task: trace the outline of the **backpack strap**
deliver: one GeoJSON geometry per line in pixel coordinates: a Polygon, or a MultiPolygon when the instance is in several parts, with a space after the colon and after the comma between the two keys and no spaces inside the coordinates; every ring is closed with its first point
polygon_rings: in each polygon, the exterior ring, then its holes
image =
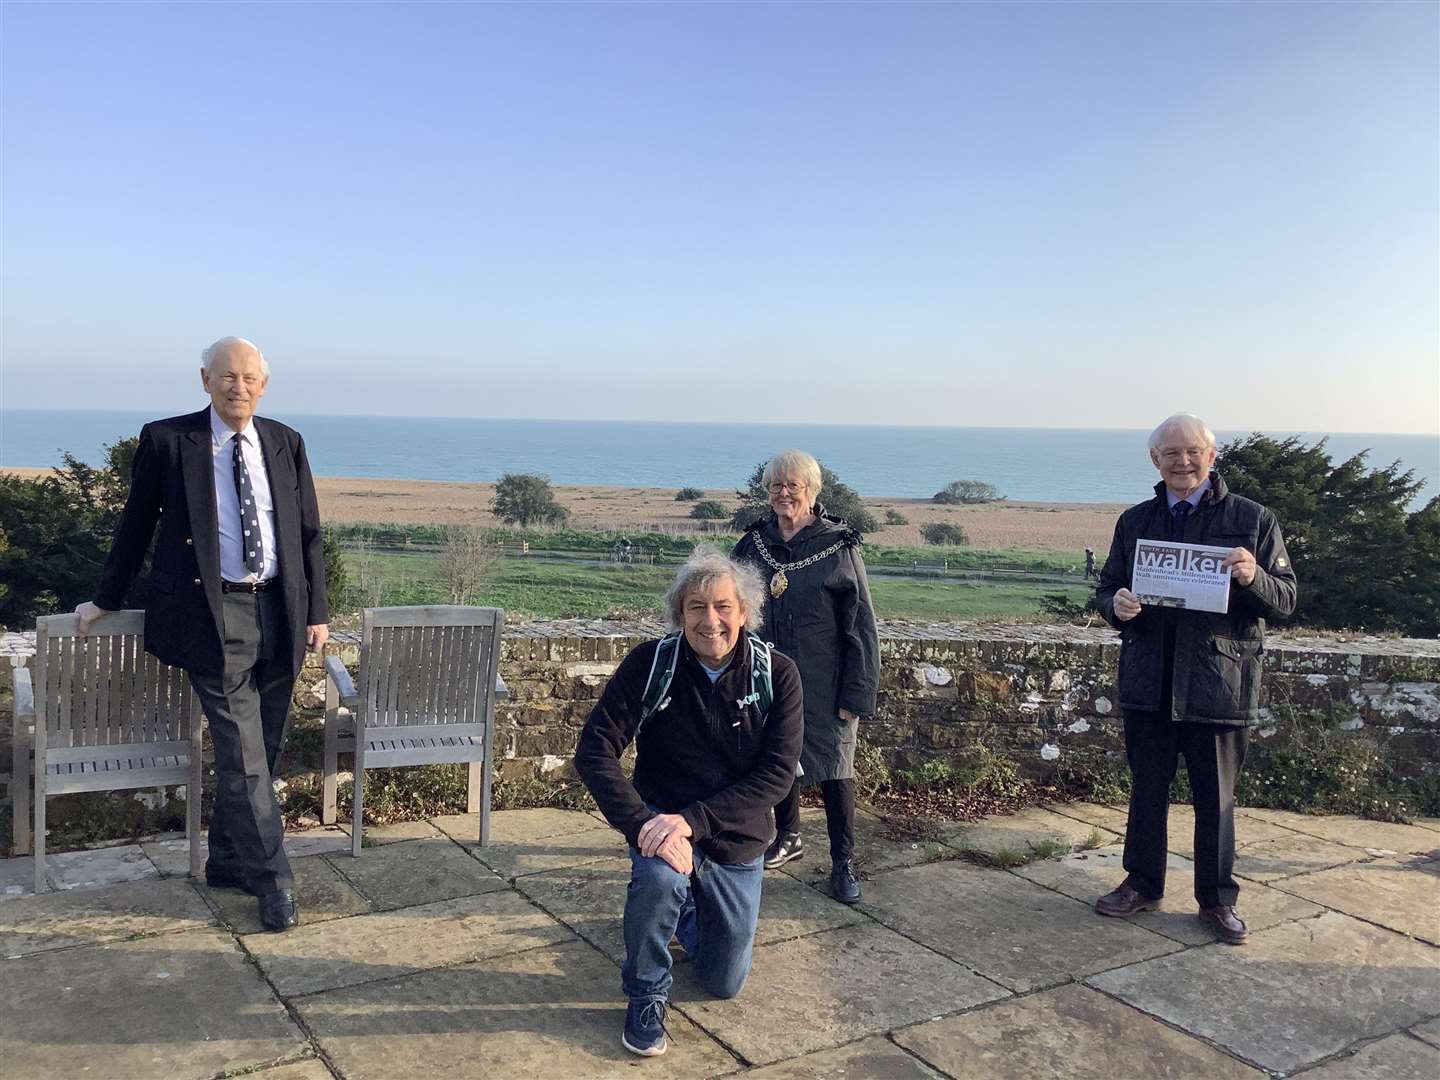
{"type": "Polygon", "coordinates": [[[653,714],[664,709],[669,703],[668,693],[673,680],[678,659],[680,633],[676,632],[659,639],[642,698],[641,715],[636,730],[637,736],[640,726],[653,714]]]}
{"type": "Polygon", "coordinates": [[[751,688],[756,698],[763,724],[768,717],[768,713],[773,702],[773,684],[771,646],[757,635],[747,632],[751,649],[751,688]]]}

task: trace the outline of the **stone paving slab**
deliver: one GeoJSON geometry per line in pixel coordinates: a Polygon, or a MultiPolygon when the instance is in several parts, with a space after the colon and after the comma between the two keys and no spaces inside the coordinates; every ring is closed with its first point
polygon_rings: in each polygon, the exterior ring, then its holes
{"type": "Polygon", "coordinates": [[[694,987],[688,966],[677,969],[675,1002],[681,1010],[753,1064],[768,1064],[801,1054],[836,1046],[928,1018],[1006,996],[1005,989],[881,926],[852,926],[755,949],[751,978],[737,999],[715,1000],[694,987]]]}
{"type": "MultiPolygon", "coordinates": [[[[320,856],[309,856],[291,860],[295,896],[302,924],[311,924],[368,912],[371,904],[320,856]]],[[[265,932],[258,915],[258,905],[255,897],[239,889],[198,887],[223,921],[237,934],[246,935],[265,932]]]]}
{"type": "Polygon", "coordinates": [[[159,872],[138,844],[133,844],[47,855],[46,870],[48,880],[55,889],[95,888],[157,877],[159,872]]]}
{"type": "Polygon", "coordinates": [[[893,1033],[894,1041],[954,1077],[985,1077],[989,1080],[1045,1080],[1063,1076],[1067,1080],[1110,1080],[1147,1077],[1203,1077],[1218,1080],[1263,1080],[1265,1074],[1239,1062],[1199,1040],[1176,1031],[1092,989],[1073,984],[1015,1000],[1004,1001],[893,1033]]]}
{"type": "Polygon", "coordinates": [[[275,1066],[253,1074],[256,1080],[333,1080],[333,1075],[321,1061],[312,1058],[287,1064],[275,1066]]]}
{"type": "Polygon", "coordinates": [[[1414,1027],[1410,1029],[1411,1033],[1417,1037],[1435,1046],[1440,1047],[1440,1017],[1414,1027]]]}
{"type": "Polygon", "coordinates": [[[492,833],[492,842],[486,846],[466,846],[471,855],[504,879],[515,880],[530,874],[593,863],[625,852],[627,848],[624,836],[607,826],[599,830],[586,828],[571,835],[525,840],[496,840],[492,833]]]}
{"type": "Polygon", "coordinates": [[[875,1036],[834,1049],[815,1052],[790,1060],[748,1071],[743,1074],[746,1080],[943,1080],[942,1075],[883,1037],[875,1036]]]}
{"type": "Polygon", "coordinates": [[[1402,1034],[1395,1034],[1369,1044],[1353,1055],[1331,1061],[1303,1074],[1306,1080],[1420,1080],[1433,1080],[1440,1075],[1440,1049],[1402,1034]]]}
{"type": "Polygon", "coordinates": [[[7,1075],[28,1080],[70,1080],[82,1074],[89,1080],[133,1080],[138,1077],[200,1078],[295,1057],[308,1048],[304,1037],[229,935],[211,928],[92,947],[42,953],[4,963],[0,989],[0,1057],[7,1075]]]}
{"type": "MultiPolygon", "coordinates": [[[[362,846],[377,846],[410,840],[435,838],[441,835],[441,831],[429,821],[424,819],[389,823],[381,825],[365,824],[362,836],[362,846]]],[[[349,838],[351,825],[348,820],[338,825],[349,838]]],[[[478,839],[478,819],[474,832],[478,839]]]]}
{"type": "Polygon", "coordinates": [[[1409,869],[1379,860],[1317,872],[1277,882],[1279,889],[1440,946],[1440,876],[1417,869],[1409,869]]]}
{"type": "Polygon", "coordinates": [[[282,996],[299,995],[388,978],[574,939],[570,931],[514,891],[507,890],[314,925],[305,925],[284,934],[266,934],[245,944],[282,996]]]}
{"type": "MultiPolygon", "coordinates": [[[[622,962],[625,955],[622,917],[631,870],[629,856],[610,858],[578,867],[517,878],[514,887],[617,962],[622,962]]],[[[763,944],[868,921],[864,914],[834,901],[792,878],[772,872],[765,877],[755,943],[763,944]]]]}
{"type": "MultiPolygon", "coordinates": [[[[1433,830],[1413,825],[1377,821],[1351,816],[1304,816],[1297,822],[1287,815],[1286,821],[1290,829],[1337,843],[1364,849],[1388,849],[1400,854],[1419,855],[1434,858],[1440,857],[1440,835],[1433,830]]],[[[1254,815],[1279,813],[1272,811],[1250,811],[1254,815]]]]}
{"type": "MultiPolygon", "coordinates": [[[[1013,870],[1014,874],[1090,905],[1122,883],[1127,876],[1123,866],[1123,846],[1113,846],[1032,864],[1013,870]]],[[[1166,893],[1158,910],[1140,913],[1124,920],[1191,946],[1209,943],[1215,935],[1197,919],[1198,906],[1194,896],[1194,872],[1192,863],[1172,853],[1167,860],[1166,893]]],[[[1281,922],[1318,916],[1324,909],[1291,894],[1258,884],[1247,884],[1242,890],[1238,907],[1243,918],[1252,932],[1281,922]]]]}
{"type": "Polygon", "coordinates": [[[407,907],[503,889],[505,883],[448,838],[440,837],[391,843],[363,850],[360,856],[334,855],[324,857],[367,899],[374,911],[407,907]]]}
{"type": "Polygon", "coordinates": [[[1364,850],[1305,835],[1295,835],[1290,837],[1253,843],[1237,850],[1234,873],[1239,877],[1261,882],[1271,882],[1372,858],[1364,850]]]}
{"type": "Polygon", "coordinates": [[[881,922],[1019,993],[1172,952],[1180,946],[1167,938],[1121,920],[1101,918],[1086,905],[1005,872],[958,862],[947,862],[895,871],[867,883],[860,907],[881,922]]]}
{"type": "Polygon", "coordinates": [[[205,926],[214,921],[214,915],[193,886],[181,880],[145,880],[125,883],[106,889],[88,889],[26,896],[0,906],[0,957],[9,959],[38,952],[205,926]]]}
{"type": "MultiPolygon", "coordinates": [[[[1167,849],[1190,859],[1194,858],[1195,813],[1193,806],[1186,804],[1172,804],[1169,810],[1167,824],[1167,849]]],[[[1296,839],[1296,833],[1287,827],[1262,819],[1237,816],[1235,826],[1237,849],[1243,849],[1258,843],[1274,840],[1296,839]]]]}
{"type": "MultiPolygon", "coordinates": [[[[527,842],[588,831],[610,830],[608,823],[590,813],[549,808],[529,808],[491,812],[491,842],[527,842]]],[[[458,842],[469,845],[477,844],[479,835],[479,814],[455,814],[430,819],[435,826],[458,842]]]]}
{"type": "Polygon", "coordinates": [[[1128,822],[1128,809],[1122,805],[1118,807],[1097,803],[1078,801],[1077,802],[1055,803],[1049,804],[1046,808],[1055,813],[1088,822],[1121,835],[1125,833],[1128,822]]]}
{"type": "MultiPolygon", "coordinates": [[[[292,859],[330,852],[348,851],[351,842],[348,834],[335,827],[321,827],[313,829],[285,833],[284,846],[287,856],[292,859]]],[[[186,877],[189,872],[189,844],[184,834],[164,834],[141,844],[141,848],[163,876],[186,877]]],[[[202,865],[208,854],[208,839],[201,837],[202,865]]]]}
{"type": "Polygon", "coordinates": [[[0,859],[0,901],[8,900],[28,894],[33,894],[33,879],[34,875],[33,860],[31,856],[0,859]]]}
{"type": "Polygon", "coordinates": [[[1010,815],[994,815],[976,822],[953,825],[945,829],[943,839],[949,846],[990,856],[1006,851],[1027,854],[1038,846],[1060,844],[1068,851],[1076,847],[1109,845],[1121,838],[1118,834],[1091,823],[1082,822],[1040,807],[1032,807],[1010,815]]]}
{"type": "Polygon", "coordinates": [[[1440,1013],[1440,953],[1432,947],[1334,912],[1254,933],[1243,948],[1217,946],[1195,949],[1091,977],[1089,983],[1180,1029],[1206,1039],[1267,1070],[1287,1073],[1342,1051],[1361,1040],[1387,1034],[1440,1013]]]}
{"type": "Polygon", "coordinates": [[[640,1067],[647,1077],[687,1078],[716,1076],[734,1071],[739,1064],[718,1044],[674,1009],[666,1022],[673,1042],[667,1055],[641,1062],[620,1045],[625,1009],[616,967],[586,944],[578,941],[388,981],[339,989],[299,999],[294,1005],[322,1048],[348,1080],[397,1080],[408,1077],[474,1076],[619,1078],[636,1076],[640,1067]]]}
{"type": "MultiPolygon", "coordinates": [[[[957,852],[942,842],[938,829],[934,838],[913,840],[891,838],[879,817],[856,810],[853,863],[861,879],[900,868],[933,861],[937,858],[954,858],[957,852]]],[[[786,864],[781,872],[827,892],[831,865],[828,836],[823,809],[806,807],[801,810],[801,833],[805,849],[804,857],[786,864]]]]}

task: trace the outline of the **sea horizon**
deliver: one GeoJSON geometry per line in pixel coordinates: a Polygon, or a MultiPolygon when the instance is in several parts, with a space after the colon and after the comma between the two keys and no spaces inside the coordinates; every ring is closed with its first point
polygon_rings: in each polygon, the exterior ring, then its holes
{"type": "MultiPolygon", "coordinates": [[[[492,482],[505,472],[540,473],[558,484],[732,489],[742,484],[756,465],[780,449],[795,445],[814,454],[852,488],[869,497],[926,498],[956,479],[982,480],[1015,501],[1116,503],[1142,500],[1156,479],[1144,445],[1150,428],[958,427],[658,420],[652,421],[432,417],[269,412],[263,414],[296,427],[304,436],[315,475],[369,479],[492,482]]],[[[0,408],[0,466],[49,468],[61,464],[63,451],[93,466],[102,462],[104,446],[135,434],[157,414],[131,410],[32,409],[0,408]]],[[[1440,490],[1440,435],[1340,432],[1266,431],[1276,437],[1324,438],[1335,464],[1367,449],[1372,469],[1398,461],[1425,483],[1413,505],[1421,505],[1440,490]]],[[[1219,443],[1251,432],[1216,431],[1219,443]]]]}

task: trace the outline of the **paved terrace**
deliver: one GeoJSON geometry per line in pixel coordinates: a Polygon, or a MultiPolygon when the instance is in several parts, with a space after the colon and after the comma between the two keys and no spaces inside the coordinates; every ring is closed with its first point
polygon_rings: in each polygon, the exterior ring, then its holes
{"type": "Polygon", "coordinates": [[[1125,921],[1100,919],[1088,904],[1119,882],[1123,811],[1093,804],[1066,804],[946,830],[924,842],[887,839],[878,820],[862,813],[858,828],[866,900],[851,910],[823,895],[823,816],[807,812],[807,858],[767,878],[752,977],[738,1000],[709,1000],[678,963],[669,1054],[642,1062],[620,1048],[621,908],[628,872],[622,839],[595,816],[548,809],[496,813],[492,846],[476,848],[474,817],[447,817],[368,831],[364,854],[352,860],[343,831],[318,830],[289,836],[304,924],[283,936],[259,932],[250,897],[188,882],[183,838],[51,857],[57,893],[26,896],[29,859],[0,862],[0,1071],[13,1078],[203,1078],[251,1071],[268,1080],[461,1076],[552,1079],[580,1077],[918,1078],[922,1077],[1217,1078],[1303,1075],[1314,1080],[1440,1077],[1440,820],[1409,826],[1247,809],[1237,820],[1250,942],[1240,949],[1212,943],[1193,915],[1189,809],[1173,808],[1170,896],[1160,910],[1125,921]],[[961,851],[1021,852],[1048,838],[1093,848],[1003,871],[962,858],[961,851]]]}

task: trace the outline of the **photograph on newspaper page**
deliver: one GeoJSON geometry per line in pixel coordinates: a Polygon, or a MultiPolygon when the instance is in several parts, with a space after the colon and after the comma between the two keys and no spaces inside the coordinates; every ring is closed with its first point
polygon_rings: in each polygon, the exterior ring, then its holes
{"type": "Polygon", "coordinates": [[[1131,588],[1142,604],[1223,613],[1227,612],[1231,575],[1230,568],[1221,565],[1231,549],[1169,541],[1139,539],[1136,545],[1131,588]]]}

